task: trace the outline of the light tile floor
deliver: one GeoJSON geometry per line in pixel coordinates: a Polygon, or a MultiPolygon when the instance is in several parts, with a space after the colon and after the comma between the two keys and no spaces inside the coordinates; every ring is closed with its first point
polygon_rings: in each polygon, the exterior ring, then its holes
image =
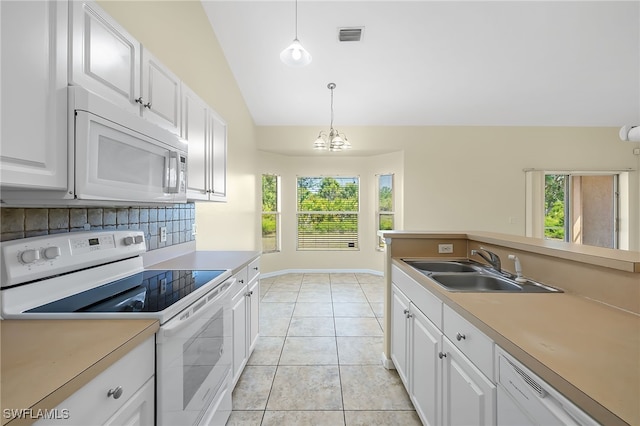
{"type": "Polygon", "coordinates": [[[370,274],[350,273],[288,274],[261,280],[260,335],[257,345],[233,392],[233,410],[226,425],[258,426],[263,425],[327,425],[331,426],[344,425],[421,425],[420,421],[395,370],[386,370],[381,363],[383,339],[382,324],[384,288],[383,277],[370,274]]]}

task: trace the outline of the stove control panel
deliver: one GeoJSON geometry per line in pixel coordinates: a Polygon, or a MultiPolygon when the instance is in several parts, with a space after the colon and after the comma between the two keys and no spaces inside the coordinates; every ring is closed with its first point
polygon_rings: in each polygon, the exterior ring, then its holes
{"type": "Polygon", "coordinates": [[[146,251],[145,237],[143,231],[99,231],[79,232],[50,235],[3,242],[2,247],[2,288],[25,282],[44,278],[142,254],[146,251]]]}

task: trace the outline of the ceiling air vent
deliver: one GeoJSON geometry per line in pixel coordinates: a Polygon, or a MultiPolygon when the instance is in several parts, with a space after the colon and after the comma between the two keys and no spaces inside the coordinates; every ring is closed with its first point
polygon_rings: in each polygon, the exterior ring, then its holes
{"type": "Polygon", "coordinates": [[[352,27],[348,28],[339,28],[338,38],[340,42],[357,42],[361,41],[363,31],[364,27],[352,27]]]}

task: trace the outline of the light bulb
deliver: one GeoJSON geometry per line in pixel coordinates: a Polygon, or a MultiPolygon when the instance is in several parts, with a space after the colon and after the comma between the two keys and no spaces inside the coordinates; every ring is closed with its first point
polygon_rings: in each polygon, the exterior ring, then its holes
{"type": "Polygon", "coordinates": [[[305,66],[309,64],[312,59],[311,55],[307,52],[301,44],[298,39],[294,39],[291,45],[290,45],[282,51],[280,55],[281,61],[287,65],[297,67],[305,66]]]}

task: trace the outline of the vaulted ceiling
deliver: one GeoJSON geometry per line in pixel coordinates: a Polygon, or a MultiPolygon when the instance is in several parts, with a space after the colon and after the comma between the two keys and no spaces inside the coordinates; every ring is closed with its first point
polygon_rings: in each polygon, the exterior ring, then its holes
{"type": "Polygon", "coordinates": [[[295,1],[233,1],[203,0],[203,5],[256,125],[319,125],[328,123],[330,116],[330,92],[326,84],[335,82],[335,121],[337,125],[403,125],[558,126],[620,126],[624,124],[640,124],[640,2],[636,1],[466,1],[298,1],[298,38],[313,57],[311,64],[303,68],[290,68],[279,60],[280,51],[290,44],[295,35],[295,1]],[[338,42],[338,29],[345,27],[364,27],[361,42],[338,42]]]}

